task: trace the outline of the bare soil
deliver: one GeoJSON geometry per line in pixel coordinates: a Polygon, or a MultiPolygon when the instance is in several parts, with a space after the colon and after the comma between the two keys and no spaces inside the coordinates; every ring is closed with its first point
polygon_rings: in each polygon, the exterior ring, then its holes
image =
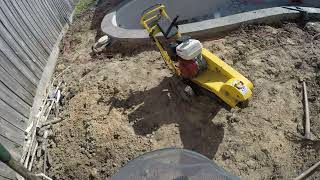
{"type": "MultiPolygon", "coordinates": [[[[59,116],[64,121],[53,126],[54,135],[51,137],[49,150],[52,160],[47,173],[55,179],[104,179],[111,176],[132,159],[146,152],[167,147],[179,147],[193,150],[206,156],[228,171],[245,179],[289,179],[295,177],[318,161],[320,128],[319,116],[320,104],[319,97],[320,73],[319,48],[320,40],[313,38],[317,32],[300,24],[286,23],[272,26],[262,25],[243,27],[220,38],[203,41],[203,45],[251,80],[254,84],[254,94],[247,108],[228,111],[220,106],[217,101],[205,96],[196,96],[186,101],[182,92],[185,85],[168,70],[159,53],[154,47],[137,45],[122,49],[117,46],[111,46],[102,53],[95,56],[91,53],[91,47],[99,34],[99,22],[108,8],[98,9],[93,8],[77,17],[63,41],[56,71],[56,75],[65,70],[59,79],[64,81],[63,90],[64,96],[62,110],[59,116]],[[311,128],[316,140],[311,142],[303,139],[303,127],[302,80],[307,81],[311,113],[311,128]]],[[[110,7],[118,2],[108,2],[102,7],[110,7]]],[[[311,179],[320,179],[320,173],[315,173],[311,179]]]]}

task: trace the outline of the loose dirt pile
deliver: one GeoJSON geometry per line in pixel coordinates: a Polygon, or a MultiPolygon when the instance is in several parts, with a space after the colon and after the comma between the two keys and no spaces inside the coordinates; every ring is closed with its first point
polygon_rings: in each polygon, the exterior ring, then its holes
{"type": "MultiPolygon", "coordinates": [[[[254,95],[246,109],[235,109],[230,112],[220,107],[216,101],[204,96],[196,96],[185,102],[182,91],[184,85],[177,78],[172,76],[162,60],[159,52],[151,47],[133,47],[121,50],[115,46],[96,56],[91,55],[91,46],[95,41],[98,26],[91,26],[92,18],[100,17],[89,11],[76,19],[64,40],[56,72],[57,75],[70,66],[60,78],[65,82],[63,89],[65,97],[63,101],[63,111],[59,114],[63,121],[53,127],[54,135],[50,141],[49,154],[54,158],[48,170],[50,176],[56,179],[103,179],[110,176],[132,159],[148,151],[168,147],[181,147],[196,151],[215,161],[228,171],[245,179],[288,179],[296,176],[319,160],[318,156],[320,147],[318,141],[307,142],[299,137],[303,130],[303,110],[301,88],[301,81],[306,79],[309,89],[312,133],[319,139],[320,133],[319,112],[320,108],[319,93],[320,75],[319,46],[320,40],[312,39],[316,32],[291,23],[286,23],[276,26],[259,26],[245,27],[217,40],[203,41],[204,46],[216,54],[237,70],[250,79],[255,84],[254,95]]],[[[316,173],[312,178],[319,179],[320,174],[316,173]]]]}

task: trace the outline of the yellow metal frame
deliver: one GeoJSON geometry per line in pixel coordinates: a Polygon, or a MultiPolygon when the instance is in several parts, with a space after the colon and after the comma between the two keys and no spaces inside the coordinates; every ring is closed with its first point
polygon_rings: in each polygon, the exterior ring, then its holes
{"type": "MultiPolygon", "coordinates": [[[[235,107],[239,103],[248,100],[252,96],[253,84],[246,78],[208,50],[204,48],[202,50],[202,55],[208,64],[208,68],[203,72],[190,80],[194,81],[193,82],[215,94],[231,107],[235,107]]],[[[140,22],[149,34],[150,38],[154,41],[167,65],[178,75],[180,75],[180,70],[174,63],[167,52],[163,47],[157,37],[157,34],[162,33],[156,23],[159,18],[163,16],[170,19],[168,15],[165,10],[165,6],[160,4],[159,4],[146,10],[142,16],[140,22]]],[[[181,33],[177,33],[176,38],[181,37],[181,33]]]]}
{"type": "MultiPolygon", "coordinates": [[[[147,11],[143,14],[140,20],[140,24],[142,24],[149,34],[150,38],[153,40],[160,51],[161,54],[166,63],[169,67],[172,70],[178,75],[180,75],[180,71],[179,70],[171,59],[168,53],[164,49],[162,45],[156,36],[157,34],[161,33],[160,29],[156,24],[155,22],[161,17],[159,16],[163,16],[169,19],[171,19],[170,18],[166,12],[165,10],[165,6],[160,4],[153,6],[154,8],[147,11]]],[[[180,37],[181,37],[181,35],[178,31],[177,38],[180,37]]]]}

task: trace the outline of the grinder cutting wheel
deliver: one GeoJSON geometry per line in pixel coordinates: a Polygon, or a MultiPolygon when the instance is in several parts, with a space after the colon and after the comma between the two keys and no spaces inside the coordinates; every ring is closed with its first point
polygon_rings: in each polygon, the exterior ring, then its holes
{"type": "Polygon", "coordinates": [[[209,51],[202,46],[201,42],[188,36],[181,36],[178,30],[178,26],[176,24],[178,16],[171,21],[165,10],[165,6],[161,4],[156,4],[143,12],[140,22],[148,32],[150,37],[155,43],[159,50],[163,58],[167,64],[177,75],[190,80],[190,81],[206,91],[213,93],[231,107],[235,107],[237,104],[245,102],[252,96],[253,84],[246,78],[209,51]],[[163,45],[159,40],[158,33],[162,33],[168,42],[167,45],[163,45]]]}

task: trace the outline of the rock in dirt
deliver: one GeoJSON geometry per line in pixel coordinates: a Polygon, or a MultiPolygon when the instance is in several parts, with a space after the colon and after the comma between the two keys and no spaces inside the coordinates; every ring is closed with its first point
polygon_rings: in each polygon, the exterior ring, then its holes
{"type": "Polygon", "coordinates": [[[42,148],[38,148],[36,151],[36,155],[39,159],[41,157],[42,153],[42,148]]]}
{"type": "Polygon", "coordinates": [[[96,179],[98,176],[98,169],[94,168],[93,168],[90,173],[90,179],[96,179]]]}
{"type": "Polygon", "coordinates": [[[303,63],[302,60],[300,60],[294,63],[295,68],[300,69],[303,63]]]}
{"type": "Polygon", "coordinates": [[[64,64],[59,64],[59,66],[58,64],[56,69],[59,73],[59,71],[62,71],[67,68],[66,67],[64,64]]]}
{"type": "Polygon", "coordinates": [[[250,159],[250,160],[247,161],[246,164],[249,168],[255,169],[256,164],[255,161],[254,161],[250,159]]]}
{"type": "Polygon", "coordinates": [[[120,137],[120,135],[118,134],[114,134],[114,139],[118,140],[120,137]]]}
{"type": "Polygon", "coordinates": [[[226,117],[226,118],[229,124],[230,123],[239,122],[239,117],[238,119],[235,113],[228,113],[226,117]]]}
{"type": "Polygon", "coordinates": [[[184,89],[184,91],[187,95],[191,97],[195,96],[195,94],[193,90],[190,86],[186,86],[184,89]]]}
{"type": "Polygon", "coordinates": [[[76,94],[77,93],[75,89],[71,88],[70,88],[67,93],[65,97],[66,100],[69,100],[73,98],[76,94]]]}
{"type": "Polygon", "coordinates": [[[223,151],[222,158],[225,160],[230,159],[232,155],[229,151],[225,151],[224,153],[223,151]]]}
{"type": "Polygon", "coordinates": [[[310,22],[306,23],[305,27],[308,32],[315,33],[320,33],[320,23],[318,22],[310,22]]]}

